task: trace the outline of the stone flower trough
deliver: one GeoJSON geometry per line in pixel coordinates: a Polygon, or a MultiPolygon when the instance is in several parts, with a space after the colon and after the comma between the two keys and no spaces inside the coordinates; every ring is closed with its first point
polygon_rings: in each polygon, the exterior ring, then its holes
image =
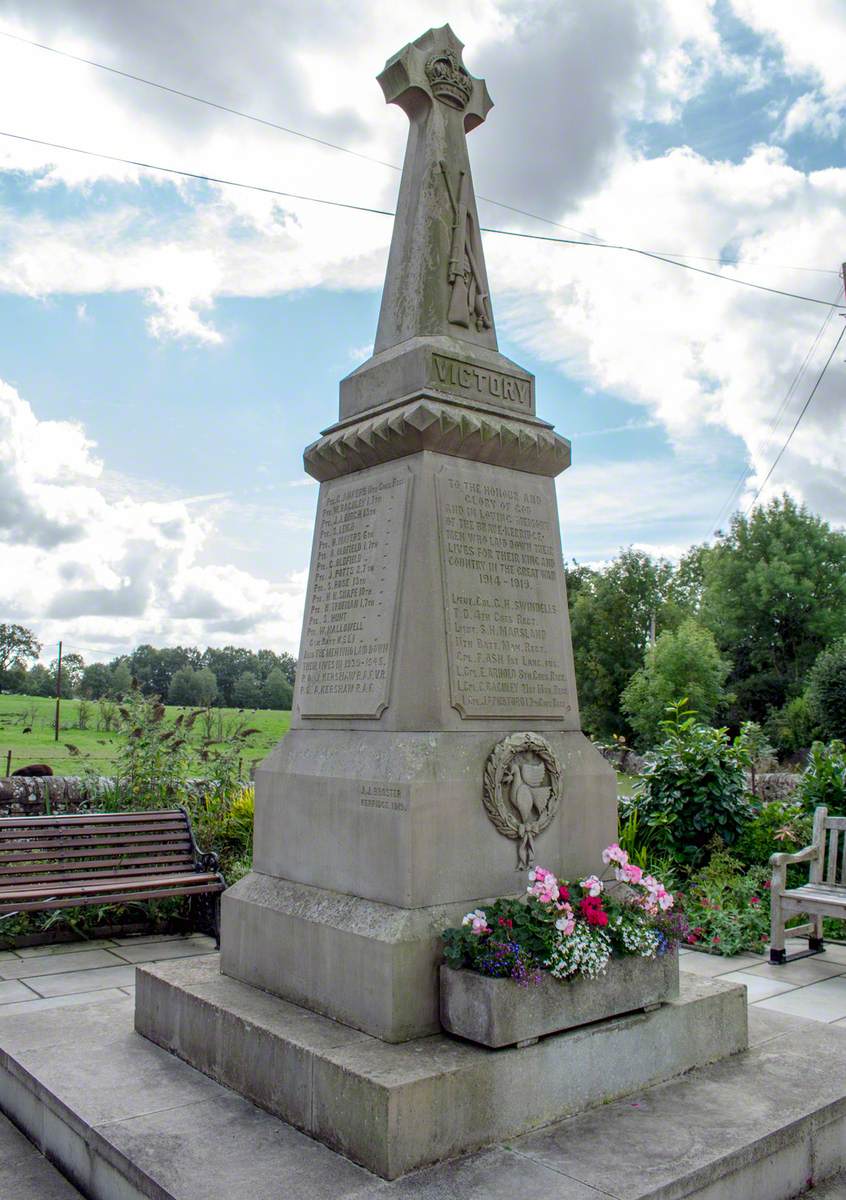
{"type": "Polygon", "coordinates": [[[610,959],[605,975],[592,979],[581,977],[563,982],[546,973],[538,985],[521,986],[509,979],[490,978],[468,969],[456,969],[443,965],[440,970],[440,1019],[445,1030],[464,1039],[493,1048],[534,1043],[541,1037],[641,1009],[652,1008],[679,995],[678,953],[671,952],[654,959],[631,956],[610,959]]]}

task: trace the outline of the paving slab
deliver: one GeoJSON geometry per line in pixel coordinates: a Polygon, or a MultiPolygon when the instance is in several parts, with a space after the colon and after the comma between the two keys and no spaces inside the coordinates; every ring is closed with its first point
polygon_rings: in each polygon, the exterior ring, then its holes
{"type": "Polygon", "coordinates": [[[127,992],[114,988],[107,988],[47,998],[38,997],[36,993],[31,993],[32,999],[6,1004],[0,1006],[0,1018],[4,1019],[11,1016],[48,1011],[54,1009],[97,1003],[112,999],[125,999],[127,992]]]}
{"type": "Polygon", "coordinates": [[[747,1000],[750,1004],[782,992],[795,990],[795,984],[759,977],[746,970],[738,970],[719,976],[720,980],[742,984],[747,988],[747,1000]]]}
{"type": "Polygon", "coordinates": [[[115,942],[111,939],[93,939],[91,940],[76,940],[67,942],[19,947],[14,950],[14,954],[21,958],[45,957],[47,956],[81,952],[99,949],[107,949],[114,948],[115,942]]]}
{"type": "Polygon", "coordinates": [[[732,956],[711,955],[699,952],[692,952],[680,960],[680,970],[705,977],[713,977],[737,970],[747,970],[766,961],[764,957],[750,954],[743,954],[732,956]]]}
{"type": "Polygon", "coordinates": [[[813,1026],[819,1024],[808,1019],[765,1009],[756,1004],[748,1007],[748,1020],[749,1042],[750,1047],[780,1036],[800,1031],[804,1027],[813,1026]]]}
{"type": "Polygon", "coordinates": [[[0,964],[0,979],[15,979],[37,977],[66,972],[88,970],[119,965],[125,962],[108,950],[95,949],[63,954],[50,954],[30,957],[0,964]]]}
{"type": "Polygon", "coordinates": [[[819,1022],[832,1022],[846,1017],[846,978],[838,976],[786,992],[758,1002],[755,1007],[766,1008],[792,1015],[809,1018],[819,1022]]]}
{"type": "Polygon", "coordinates": [[[134,980],[135,967],[129,964],[123,964],[95,969],[78,970],[35,977],[27,977],[26,984],[42,997],[53,997],[108,988],[117,988],[132,985],[134,980]]]}
{"type": "Polygon", "coordinates": [[[212,938],[188,938],[163,942],[116,946],[113,949],[114,954],[125,961],[135,964],[214,953],[216,948],[212,938]]]}
{"type": "Polygon", "coordinates": [[[749,973],[762,977],[799,986],[813,983],[827,978],[846,974],[846,964],[827,959],[824,955],[821,955],[779,965],[766,962],[748,967],[749,973]]]}
{"type": "Polygon", "coordinates": [[[33,992],[22,982],[15,980],[0,981],[0,1006],[19,1001],[33,1000],[37,997],[37,993],[33,992]]]}

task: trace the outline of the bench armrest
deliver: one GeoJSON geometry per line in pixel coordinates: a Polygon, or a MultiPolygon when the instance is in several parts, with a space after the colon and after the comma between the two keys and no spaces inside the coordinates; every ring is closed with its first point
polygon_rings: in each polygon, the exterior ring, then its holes
{"type": "Polygon", "coordinates": [[[819,855],[820,850],[818,845],[812,845],[793,853],[783,852],[779,852],[772,855],[769,860],[770,866],[774,868],[780,867],[785,865],[798,863],[811,860],[819,855]]]}

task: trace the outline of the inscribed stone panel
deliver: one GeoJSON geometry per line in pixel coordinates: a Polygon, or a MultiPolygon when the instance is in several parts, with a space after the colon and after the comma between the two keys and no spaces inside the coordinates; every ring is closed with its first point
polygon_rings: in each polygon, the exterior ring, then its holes
{"type": "Polygon", "coordinates": [[[444,466],[435,478],[452,704],[464,718],[558,718],[570,711],[565,653],[562,572],[553,499],[542,483],[527,475],[478,464],[473,467],[444,466]]]}
{"type": "Polygon", "coordinates": [[[302,717],[379,717],[388,703],[397,598],[403,558],[405,522],[412,476],[406,468],[368,481],[357,475],[329,486],[320,509],[312,569],[312,590],[305,622],[299,673],[299,702],[302,717]]]}

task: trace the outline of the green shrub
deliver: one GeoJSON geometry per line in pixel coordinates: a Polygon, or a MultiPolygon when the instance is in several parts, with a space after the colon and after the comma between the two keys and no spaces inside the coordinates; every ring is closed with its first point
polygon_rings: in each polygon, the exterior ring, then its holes
{"type": "Polygon", "coordinates": [[[740,861],[724,850],[715,850],[707,865],[695,876],[690,889],[683,895],[682,904],[690,930],[688,937],[689,943],[718,954],[730,956],[742,950],[762,951],[769,939],[769,871],[763,867],[746,868],[740,861]]]}
{"type": "Polygon", "coordinates": [[[822,736],[826,738],[846,738],[846,638],[842,638],[822,652],[817,658],[809,675],[807,694],[808,704],[811,715],[818,725],[822,736]]]}
{"type": "Polygon", "coordinates": [[[743,752],[728,738],[726,731],[698,723],[683,701],[669,708],[670,718],[662,723],[665,741],[647,757],[647,763],[634,789],[631,805],[638,810],[638,825],[654,850],[689,866],[697,866],[705,859],[707,846],[716,837],[726,846],[733,845],[754,813],[746,796],[743,752]]]}
{"type": "MultiPolygon", "coordinates": [[[[812,816],[804,808],[800,799],[793,797],[765,804],[742,830],[731,852],[746,866],[767,866],[771,855],[778,852],[794,852],[810,844],[812,837],[812,816]]],[[[807,865],[803,868],[805,873],[803,882],[807,882],[807,865]]]]}
{"type": "Polygon", "coordinates": [[[800,780],[797,795],[805,810],[811,813],[819,805],[827,806],[831,814],[843,814],[846,809],[846,746],[841,740],[834,740],[827,745],[821,742],[814,742],[808,762],[800,780]]]}
{"type": "Polygon", "coordinates": [[[766,732],[779,754],[783,756],[793,754],[808,748],[818,735],[819,729],[812,715],[807,698],[803,694],[788,701],[781,709],[770,709],[765,725],[766,732]]]}

